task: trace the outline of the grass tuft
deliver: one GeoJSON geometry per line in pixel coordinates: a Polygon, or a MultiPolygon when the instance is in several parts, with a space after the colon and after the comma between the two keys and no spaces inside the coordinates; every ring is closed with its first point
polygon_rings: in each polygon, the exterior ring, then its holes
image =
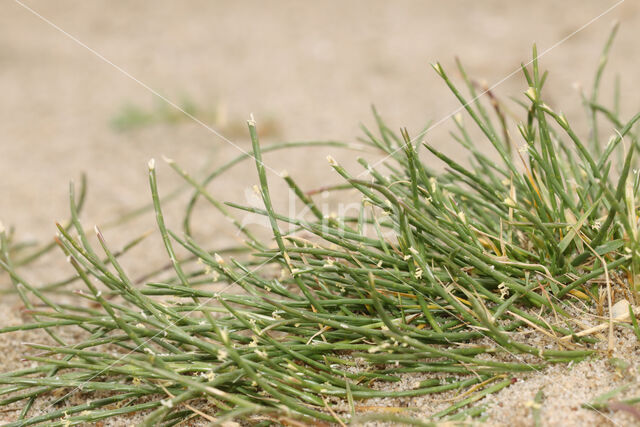
{"type": "MultiPolygon", "coordinates": [[[[408,397],[455,391],[458,395],[428,422],[481,416],[484,408],[473,403],[512,384],[518,373],[539,370],[550,364],[579,361],[597,352],[598,337],[585,332],[574,320],[577,306],[594,307],[609,318],[609,350],[615,318],[610,310],[616,301],[627,300],[635,333],[640,269],[637,216],[640,177],[635,170],[638,142],[634,128],[640,114],[624,122],[617,109],[600,105],[597,92],[613,35],[606,45],[591,94],[583,96],[592,132],[583,137],[573,129],[567,118],[544,102],[546,74],[540,71],[534,46],[532,67],[521,68],[528,85],[520,104],[524,121],[513,120],[498,97],[477,97],[477,87],[457,63],[473,102],[458,88],[440,63],[433,67],[465,109],[469,122],[491,143],[499,162],[480,150],[462,116],[455,115],[453,137],[469,156],[468,163],[459,162],[404,130],[394,134],[374,110],[377,132],[365,129],[369,149],[387,156],[382,164],[359,159],[365,171],[356,176],[331,157],[329,163],[346,185],[360,193],[359,216],[324,216],[312,193],[303,191],[288,173],[281,177],[311,213],[309,218],[287,217],[272,204],[262,153],[305,144],[295,143],[261,147],[255,122],[248,122],[264,209],[219,202],[206,191],[207,183],[249,156],[240,156],[198,182],[173,161],[168,164],[192,186],[194,194],[187,207],[183,234],[166,229],[154,163],[149,163],[149,179],[157,223],[173,272],[168,279],[162,268],[146,277],[142,286],[128,276],[117,259],[126,251],[114,252],[98,228],[99,249],[91,245],[78,218],[85,186],[78,201],[71,189],[71,224],[60,228],[57,243],[86,289],[78,295],[90,304],[58,305],[46,294],[65,285],[31,285],[17,272],[31,261],[30,257],[13,260],[17,247],[2,228],[0,261],[33,319],[32,323],[0,329],[1,333],[41,328],[54,339],[50,345],[28,344],[37,351],[24,357],[35,362],[32,368],[0,374],[0,406],[23,405],[19,417],[9,425],[71,425],[142,412],[145,425],[174,425],[195,417],[218,425],[230,420],[287,424],[315,420],[339,424],[372,420],[423,425],[409,413],[362,413],[358,401],[378,397],[408,397]],[[193,238],[189,224],[194,204],[201,198],[230,218],[246,239],[244,251],[217,252],[193,238]],[[245,212],[267,216],[275,241],[259,240],[236,219],[245,212]],[[80,327],[85,338],[68,343],[55,331],[80,327]],[[35,398],[55,395],[55,402],[41,414],[33,414],[35,398]],[[428,377],[410,387],[390,387],[412,372],[428,377]],[[546,342],[538,347],[517,333],[527,328],[546,342]],[[601,130],[612,128],[608,144],[601,144],[601,130]],[[187,250],[192,256],[178,259],[176,246],[187,250]],[[86,397],[85,404],[72,403],[75,393],[86,397]],[[445,166],[441,173],[430,167],[435,160],[445,166]]],[[[542,399],[541,391],[532,410],[537,420],[542,399]]],[[[342,145],[331,141],[308,144],[342,145]]]]}

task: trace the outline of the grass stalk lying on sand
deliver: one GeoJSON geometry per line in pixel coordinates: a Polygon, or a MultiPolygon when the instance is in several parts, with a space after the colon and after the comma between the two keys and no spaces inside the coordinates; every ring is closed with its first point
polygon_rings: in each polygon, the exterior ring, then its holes
{"type": "Polygon", "coordinates": [[[165,227],[154,164],[149,169],[154,209],[174,276],[160,280],[150,274],[142,287],[128,276],[97,227],[101,254],[92,248],[78,217],[79,202],[71,195],[72,228],[59,226],[58,243],[89,292],[78,294],[92,304],[59,305],[45,296],[51,285],[40,288],[23,280],[12,261],[14,246],[3,230],[0,266],[8,273],[35,322],[1,329],[0,333],[43,328],[56,343],[30,346],[40,352],[24,356],[36,363],[32,368],[0,374],[0,406],[29,402],[13,425],[70,425],[143,411],[146,424],[173,425],[194,416],[219,424],[232,419],[261,423],[313,419],[342,424],[352,419],[425,424],[402,414],[356,414],[354,401],[377,397],[408,397],[458,390],[459,398],[433,416],[435,421],[481,415],[483,407],[468,407],[484,396],[509,386],[515,373],[541,369],[548,364],[582,360],[595,352],[596,337],[578,335],[571,313],[574,303],[597,305],[603,312],[621,298],[636,306],[639,267],[637,205],[640,177],[633,169],[638,142],[633,128],[640,115],[624,123],[617,111],[598,104],[599,69],[593,95],[584,97],[593,133],[584,139],[574,131],[565,116],[545,104],[543,90],[547,74],[540,72],[535,51],[531,69],[522,68],[529,87],[522,105],[526,119],[516,125],[522,144],[517,148],[504,108],[492,94],[488,109],[476,95],[474,84],[461,70],[474,102],[468,101],[439,63],[433,66],[462,104],[473,122],[498,153],[498,163],[477,149],[461,116],[455,116],[455,138],[471,156],[469,167],[428,144],[412,140],[405,129],[397,136],[375,113],[377,132],[366,130],[366,144],[387,155],[383,167],[361,160],[367,177],[355,176],[330,157],[329,164],[361,196],[358,217],[324,216],[314,200],[287,175],[284,180],[311,213],[311,218],[291,218],[279,213],[272,203],[261,153],[288,146],[260,147],[254,121],[248,122],[265,209],[218,202],[205,188],[212,179],[248,156],[240,156],[199,183],[171,160],[170,165],[191,184],[195,193],[187,209],[184,237],[165,227]],[[195,240],[190,228],[193,204],[201,196],[243,231],[250,255],[227,259],[195,240]],[[275,242],[261,241],[233,217],[238,211],[267,216],[275,242]],[[406,389],[380,389],[412,371],[431,375],[428,379],[406,389]],[[40,415],[31,414],[34,399],[58,391],[56,402],[40,415]],[[517,338],[524,327],[546,338],[550,344],[541,349],[517,338]],[[87,332],[82,340],[68,344],[55,333],[62,328],[80,328],[87,332]],[[598,120],[603,117],[614,127],[613,136],[604,147],[599,143],[598,120]],[[429,154],[443,163],[446,170],[438,172],[422,159],[429,154]],[[192,255],[180,260],[174,251],[179,245],[192,255]],[[88,403],[72,404],[74,393],[87,397],[88,403]],[[227,284],[221,292],[204,285],[227,284]],[[456,376],[445,380],[439,372],[456,376]]]}

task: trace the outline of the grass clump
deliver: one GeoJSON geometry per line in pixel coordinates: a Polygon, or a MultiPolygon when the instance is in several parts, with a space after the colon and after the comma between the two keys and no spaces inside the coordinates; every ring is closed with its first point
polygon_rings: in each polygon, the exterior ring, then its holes
{"type": "MultiPolygon", "coordinates": [[[[609,109],[598,102],[599,70],[592,95],[584,97],[592,130],[586,137],[577,135],[565,117],[544,102],[545,73],[540,72],[535,48],[531,67],[521,67],[529,87],[522,102],[525,120],[516,124],[517,138],[500,102],[492,97],[486,106],[460,66],[472,100],[467,100],[439,63],[434,68],[499,155],[496,162],[479,150],[460,116],[456,116],[453,136],[472,158],[467,167],[426,143],[412,139],[406,130],[396,135],[376,114],[377,132],[365,129],[367,145],[388,156],[382,166],[360,159],[366,175],[354,175],[330,157],[331,167],[361,196],[359,216],[324,216],[312,197],[287,176],[284,180],[313,214],[313,218],[293,218],[279,213],[272,204],[262,154],[254,121],[248,121],[264,209],[217,202],[205,188],[226,166],[200,184],[173,162],[168,163],[194,186],[183,234],[166,229],[157,186],[155,164],[149,163],[149,179],[158,227],[173,269],[172,277],[149,276],[142,287],[131,281],[98,228],[99,249],[92,247],[78,218],[76,197],[71,189],[71,228],[59,227],[58,244],[86,287],[87,306],[58,304],[39,288],[26,282],[13,267],[10,242],[2,232],[2,268],[8,272],[35,322],[4,329],[0,332],[43,328],[56,343],[31,346],[41,352],[24,357],[37,363],[33,367],[0,375],[0,405],[21,404],[22,412],[11,425],[70,425],[144,411],[144,425],[173,425],[195,417],[217,424],[234,419],[258,425],[319,421],[338,423],[372,420],[427,424],[406,414],[360,414],[357,401],[377,397],[409,397],[457,390],[460,398],[431,416],[433,421],[482,415],[483,407],[472,405],[481,398],[509,386],[520,372],[542,369],[549,364],[578,361],[595,353],[598,338],[583,333],[573,319],[576,305],[596,307],[612,319],[611,306],[618,300],[627,300],[634,318],[639,274],[637,208],[640,179],[634,170],[637,141],[633,128],[640,115],[622,122],[617,107],[609,109]],[[250,256],[224,257],[192,237],[189,225],[193,204],[201,196],[228,217],[247,211],[268,217],[275,243],[260,240],[234,219],[245,238],[250,256]],[[408,373],[423,373],[430,378],[403,390],[384,389],[408,373]],[[31,413],[34,399],[57,392],[55,400],[40,416],[31,413]],[[56,333],[61,328],[80,328],[86,332],[81,342],[67,342],[56,333]],[[545,347],[530,344],[516,333],[526,328],[545,338],[545,347]],[[597,124],[603,117],[615,131],[606,145],[601,142],[597,124]],[[446,165],[443,173],[431,168],[421,154],[425,150],[446,165]],[[73,394],[87,396],[85,404],[70,403],[73,394]],[[190,257],[177,258],[177,245],[192,253],[190,257]]],[[[611,350],[613,324],[611,320],[608,335],[611,350]]]]}
{"type": "MultiPolygon", "coordinates": [[[[192,121],[192,117],[198,117],[206,123],[210,123],[225,134],[233,137],[246,135],[246,129],[234,120],[229,120],[225,105],[220,102],[214,109],[199,105],[188,97],[183,97],[182,101],[177,108],[162,102],[155,103],[153,107],[148,109],[129,103],[122,106],[109,122],[110,128],[119,133],[124,133],[136,131],[158,125],[174,126],[192,121]]],[[[268,137],[277,137],[280,132],[279,124],[272,118],[267,118],[261,127],[261,136],[268,137]]]]}

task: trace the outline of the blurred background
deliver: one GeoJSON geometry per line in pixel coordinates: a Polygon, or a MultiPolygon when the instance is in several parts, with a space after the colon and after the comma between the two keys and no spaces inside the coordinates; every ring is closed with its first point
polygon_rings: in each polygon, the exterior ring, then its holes
{"type": "MultiPolygon", "coordinates": [[[[489,85],[501,82],[494,92],[511,105],[509,95],[521,99],[526,86],[519,72],[502,81],[530,58],[533,41],[542,53],[570,35],[568,39],[543,55],[541,65],[550,71],[545,100],[579,126],[584,112],[578,87],[590,88],[601,50],[614,21],[622,23],[602,90],[607,103],[615,70],[621,75],[624,118],[639,109],[636,83],[640,61],[637,42],[640,3],[627,0],[597,19],[619,1],[579,0],[522,2],[502,1],[327,1],[321,2],[265,1],[61,1],[0,2],[0,220],[16,228],[17,239],[48,239],[54,234],[54,221],[68,218],[67,184],[85,172],[89,181],[87,205],[82,218],[87,225],[104,224],[150,201],[146,161],[166,155],[192,173],[219,165],[250,148],[245,121],[252,112],[257,120],[264,146],[280,141],[319,140],[355,141],[361,135],[360,123],[372,125],[371,104],[375,105],[393,130],[406,126],[413,136],[429,121],[438,122],[459,106],[429,64],[439,60],[455,81],[462,86],[454,58],[459,57],[472,77],[489,85]],[[149,87],[234,142],[236,148],[155,96],[149,87]]],[[[265,156],[267,166],[277,171],[285,168],[305,189],[339,181],[324,159],[328,153],[357,172],[354,153],[330,148],[293,150],[265,156]]],[[[247,192],[257,181],[253,165],[249,162],[214,182],[208,189],[219,199],[248,203],[247,192]]],[[[446,121],[425,136],[429,142],[452,154],[457,147],[448,134],[452,124],[446,121]]],[[[201,214],[200,230],[223,240],[236,236],[226,224],[201,214]]],[[[165,195],[180,186],[181,179],[159,160],[160,190],[165,195]]],[[[153,228],[152,213],[146,213],[140,227],[153,228]]],[[[169,216],[169,225],[179,227],[180,215],[169,216]]],[[[133,236],[127,231],[123,243],[133,236]]]]}

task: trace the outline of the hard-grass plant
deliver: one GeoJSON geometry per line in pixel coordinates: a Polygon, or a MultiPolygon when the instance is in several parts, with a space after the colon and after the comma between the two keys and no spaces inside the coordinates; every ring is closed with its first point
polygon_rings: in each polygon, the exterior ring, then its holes
{"type": "Polygon", "coordinates": [[[69,227],[59,226],[57,244],[77,273],[66,282],[82,281],[87,290],[78,294],[88,304],[59,304],[49,291],[64,289],[65,284],[31,285],[19,273],[29,263],[13,261],[15,251],[21,251],[3,230],[0,266],[7,272],[34,322],[0,329],[1,333],[42,328],[51,337],[51,344],[25,344],[33,348],[24,358],[36,362],[29,368],[0,374],[0,406],[21,408],[11,427],[39,424],[67,426],[136,413],[144,414],[144,425],[176,425],[195,418],[218,425],[233,420],[253,425],[382,421],[419,424],[481,416],[485,408],[474,403],[512,384],[520,373],[540,370],[553,363],[577,362],[613,349],[614,303],[624,301],[636,331],[640,259],[638,249],[637,203],[640,178],[634,168],[638,143],[634,127],[640,115],[623,121],[617,105],[605,107],[597,95],[610,44],[606,45],[591,94],[583,96],[591,131],[585,135],[574,130],[566,117],[543,102],[547,73],[540,70],[535,47],[531,63],[521,68],[529,89],[517,103],[522,109],[522,122],[508,115],[501,100],[479,89],[458,64],[468,95],[462,92],[439,63],[432,66],[465,109],[468,119],[456,114],[452,136],[469,156],[464,164],[404,130],[395,134],[374,111],[377,130],[364,129],[365,141],[372,151],[384,153],[384,161],[372,164],[360,158],[364,172],[351,172],[329,157],[329,164],[345,182],[324,191],[356,190],[359,195],[359,215],[325,215],[311,192],[305,192],[290,175],[283,179],[312,215],[296,218],[280,213],[273,204],[262,153],[296,145],[260,146],[254,120],[247,122],[253,150],[197,181],[172,160],[166,160],[194,188],[181,231],[166,228],[153,160],[149,164],[149,182],[159,230],[173,271],[169,278],[161,265],[139,284],[126,274],[119,260],[125,251],[114,252],[97,227],[98,247],[91,245],[77,214],[82,201],[71,186],[69,227]],[[255,160],[263,208],[220,202],[207,191],[207,183],[246,158],[255,160]],[[190,225],[196,202],[203,199],[232,220],[247,242],[242,250],[216,251],[193,236],[190,225]],[[364,399],[413,397],[446,392],[458,393],[428,419],[411,417],[411,412],[362,412],[364,399]],[[238,219],[247,212],[267,217],[274,239],[260,239],[238,219]],[[592,333],[575,320],[576,307],[593,308],[603,317],[603,326],[592,333]],[[466,122],[478,128],[497,153],[497,161],[480,149],[466,122]],[[84,331],[79,341],[67,342],[58,331],[71,328],[84,331]],[[36,413],[33,405],[39,397],[49,397],[49,402],[36,413]],[[538,346],[518,333],[524,330],[539,337],[538,346]],[[421,381],[400,382],[408,374],[421,375],[421,381]],[[176,247],[188,250],[190,257],[177,257],[176,247]],[[602,132],[611,129],[611,138],[604,143],[602,132]],[[435,160],[446,167],[434,169],[435,160]]]}

